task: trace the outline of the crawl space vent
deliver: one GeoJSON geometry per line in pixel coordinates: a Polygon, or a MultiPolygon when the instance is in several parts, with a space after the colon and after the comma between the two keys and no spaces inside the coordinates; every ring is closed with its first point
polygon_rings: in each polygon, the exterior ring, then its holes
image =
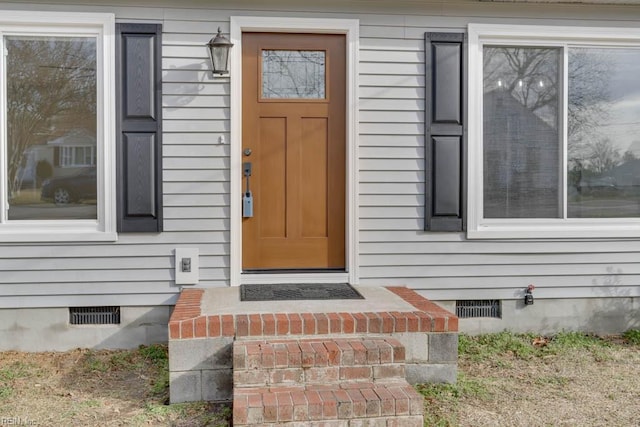
{"type": "Polygon", "coordinates": [[[501,318],[501,305],[499,300],[458,300],[456,303],[456,315],[460,318],[475,318],[480,317],[501,318]]]}
{"type": "Polygon", "coordinates": [[[70,315],[70,323],[73,325],[95,325],[116,324],[120,324],[120,307],[114,306],[102,306],[98,307],[69,307],[70,315]]]}

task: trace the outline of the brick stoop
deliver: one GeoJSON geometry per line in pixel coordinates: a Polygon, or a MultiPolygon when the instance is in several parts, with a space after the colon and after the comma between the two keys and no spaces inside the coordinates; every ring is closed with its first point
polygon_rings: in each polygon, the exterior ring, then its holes
{"type": "Polygon", "coordinates": [[[169,321],[169,339],[184,339],[214,337],[247,337],[333,334],[415,332],[458,332],[458,317],[421,296],[412,290],[404,287],[387,287],[387,289],[414,306],[414,310],[402,312],[393,311],[387,312],[374,312],[351,313],[345,312],[299,313],[213,314],[201,313],[200,306],[202,297],[204,289],[193,289],[183,290],[169,321]]]}
{"type": "MultiPolygon", "coordinates": [[[[252,399],[263,398],[265,391],[278,387],[297,387],[297,392],[311,397],[315,388],[330,384],[358,383],[364,393],[378,396],[391,382],[404,389],[410,384],[429,382],[456,382],[458,318],[410,289],[404,287],[360,288],[366,300],[294,304],[263,302],[256,304],[240,302],[238,288],[194,289],[183,290],[169,321],[169,349],[170,399],[172,403],[192,401],[229,401],[236,398],[241,389],[250,387],[260,391],[252,399]],[[212,302],[225,301],[214,307],[212,302]],[[291,305],[292,311],[283,312],[291,305]],[[334,310],[321,311],[332,306],[334,310]]],[[[327,426],[359,426],[354,420],[334,419],[327,426]]],[[[406,426],[419,414],[409,413],[402,416],[406,426]]],[[[373,426],[386,425],[386,421],[380,418],[373,426]]],[[[294,421],[306,426],[313,419],[294,421]]]]}
{"type": "Polygon", "coordinates": [[[398,340],[386,337],[320,339],[316,338],[282,340],[236,341],[233,346],[233,426],[253,425],[358,426],[423,426],[423,398],[406,382],[404,367],[405,355],[404,348],[398,340]]]}

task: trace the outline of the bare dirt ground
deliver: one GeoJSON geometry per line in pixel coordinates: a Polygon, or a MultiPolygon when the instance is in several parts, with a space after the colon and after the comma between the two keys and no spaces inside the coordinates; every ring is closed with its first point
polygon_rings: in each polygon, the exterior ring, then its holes
{"type": "MultiPolygon", "coordinates": [[[[640,343],[616,338],[601,339],[577,334],[565,334],[549,338],[502,333],[478,337],[460,336],[459,380],[456,385],[426,385],[417,387],[425,397],[426,426],[640,426],[640,343]]],[[[152,346],[133,351],[103,351],[77,350],[61,353],[30,353],[0,352],[0,425],[79,426],[230,426],[230,407],[204,403],[167,405],[167,362],[165,346],[152,346]]]]}
{"type": "Polygon", "coordinates": [[[227,426],[230,413],[229,408],[203,403],[175,405],[166,405],[168,397],[167,386],[168,380],[166,346],[152,346],[133,351],[103,351],[77,350],[60,353],[30,353],[8,352],[0,353],[0,425],[81,426],[227,426]]]}

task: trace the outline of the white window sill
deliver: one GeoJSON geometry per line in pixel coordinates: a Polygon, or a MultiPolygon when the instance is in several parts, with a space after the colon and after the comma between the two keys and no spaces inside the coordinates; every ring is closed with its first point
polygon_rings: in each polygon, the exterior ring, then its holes
{"type": "Polygon", "coordinates": [[[467,232],[467,239],[565,239],[569,238],[578,239],[603,238],[640,238],[640,220],[615,223],[606,220],[598,221],[572,221],[568,220],[561,223],[539,220],[531,220],[528,224],[522,223],[507,222],[483,223],[474,226],[470,225],[467,232]]]}
{"type": "Polygon", "coordinates": [[[102,231],[98,229],[95,222],[90,222],[86,224],[62,224],[58,223],[46,224],[5,224],[0,227],[0,242],[5,243],[16,242],[14,243],[27,242],[94,242],[106,241],[113,242],[117,241],[117,233],[114,231],[102,231]]]}

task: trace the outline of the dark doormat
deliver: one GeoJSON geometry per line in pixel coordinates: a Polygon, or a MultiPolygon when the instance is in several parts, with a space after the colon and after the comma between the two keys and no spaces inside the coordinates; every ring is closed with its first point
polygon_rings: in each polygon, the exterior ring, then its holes
{"type": "Polygon", "coordinates": [[[290,300],[326,300],[349,299],[365,299],[362,295],[350,285],[346,283],[340,284],[274,284],[240,285],[240,293],[241,301],[267,301],[290,300]]]}

